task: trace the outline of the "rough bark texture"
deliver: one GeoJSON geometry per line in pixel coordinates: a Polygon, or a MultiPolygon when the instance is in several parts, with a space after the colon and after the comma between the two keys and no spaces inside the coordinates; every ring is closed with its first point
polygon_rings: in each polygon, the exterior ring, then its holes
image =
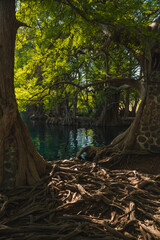
{"type": "MultiPolygon", "coordinates": [[[[144,150],[149,152],[158,153],[160,152],[160,146],[159,148],[160,140],[159,136],[160,130],[160,99],[159,95],[160,89],[160,74],[157,70],[157,72],[152,73],[149,79],[146,93],[146,97],[142,102],[136,117],[133,123],[127,132],[126,137],[125,135],[126,140],[121,144],[125,147],[122,149],[127,149],[144,150]]],[[[118,143],[116,139],[115,139],[112,144],[118,143]]]]}
{"type": "Polygon", "coordinates": [[[159,96],[160,90],[160,72],[156,72],[151,76],[151,80],[148,85],[146,101],[143,111],[143,113],[140,122],[138,132],[136,139],[137,145],[142,149],[146,149],[150,151],[150,152],[159,153],[160,151],[160,100],[160,94],[159,96]]]}
{"type": "Polygon", "coordinates": [[[111,144],[103,148],[87,147],[78,152],[77,157],[80,157],[82,153],[86,152],[86,159],[95,161],[103,159],[111,153],[126,154],[137,154],[160,153],[160,136],[159,138],[160,130],[160,98],[159,94],[160,90],[160,71],[154,71],[148,79],[146,91],[146,97],[142,101],[140,105],[136,116],[133,122],[129,128],[124,132],[113,140],[111,144]]]}
{"type": "Polygon", "coordinates": [[[33,144],[29,136],[28,131],[25,125],[21,119],[19,114],[15,97],[14,88],[14,54],[16,33],[19,26],[17,21],[15,17],[15,0],[1,0],[0,3],[0,189],[10,189],[20,185],[29,184],[33,184],[39,180],[41,175],[45,174],[46,163],[42,157],[35,151],[33,144]]]}

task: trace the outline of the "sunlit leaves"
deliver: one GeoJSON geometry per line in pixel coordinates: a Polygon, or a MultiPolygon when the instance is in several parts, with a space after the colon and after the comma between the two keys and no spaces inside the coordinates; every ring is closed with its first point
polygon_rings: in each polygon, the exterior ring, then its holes
{"type": "Polygon", "coordinates": [[[141,54],[143,50],[147,48],[146,39],[158,37],[147,31],[147,27],[159,14],[158,7],[159,1],[148,0],[144,1],[140,0],[105,0],[47,0],[43,1],[39,0],[21,0],[21,4],[17,0],[17,18],[32,28],[20,28],[17,35],[16,48],[15,71],[15,83],[17,98],[25,101],[19,101],[20,106],[24,107],[37,101],[43,101],[47,110],[51,109],[56,102],[68,101],[69,106],[74,105],[76,95],[78,99],[78,106],[81,107],[85,105],[93,108],[98,102],[102,104],[103,98],[106,94],[103,90],[104,86],[95,87],[89,87],[88,92],[84,90],[80,92],[77,88],[66,84],[66,82],[71,82],[83,86],[87,84],[106,79],[106,58],[105,53],[106,49],[102,48],[108,39],[108,33],[112,34],[116,31],[123,31],[116,43],[112,43],[108,50],[108,64],[110,74],[118,76],[136,76],[137,72],[137,62],[132,53],[141,54]],[[52,86],[57,82],[65,82],[65,84],[57,86],[52,86]],[[130,36],[129,42],[126,45],[126,38],[130,36]],[[138,44],[133,40],[138,36],[138,44]]]}

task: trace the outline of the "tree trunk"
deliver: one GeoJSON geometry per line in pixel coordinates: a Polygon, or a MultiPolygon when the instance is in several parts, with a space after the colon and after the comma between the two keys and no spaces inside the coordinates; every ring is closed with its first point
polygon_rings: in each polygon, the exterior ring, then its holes
{"type": "MultiPolygon", "coordinates": [[[[153,40],[155,39],[151,38],[148,43],[148,47],[145,49],[144,47],[144,53],[141,57],[141,61],[140,61],[144,76],[144,86],[142,83],[142,89],[141,94],[142,100],[135,118],[133,122],[129,128],[125,132],[118,136],[113,140],[111,144],[101,151],[96,152],[95,159],[101,159],[105,157],[109,153],[107,152],[123,153],[123,154],[136,152],[137,153],[153,153],[160,154],[160,92],[160,44],[159,39],[153,40]]],[[[91,150],[88,150],[88,154],[90,154],[91,150]]],[[[159,24],[158,20],[156,24],[159,24]]]]}
{"type": "Polygon", "coordinates": [[[19,26],[19,22],[15,18],[15,0],[1,0],[0,3],[0,189],[12,189],[17,186],[29,184],[30,185],[35,183],[40,180],[40,177],[45,174],[47,164],[43,158],[38,154],[34,148],[33,143],[29,135],[27,128],[21,119],[19,114],[14,91],[14,57],[15,43],[16,33],[19,26]]]}
{"type": "Polygon", "coordinates": [[[145,152],[160,153],[160,97],[159,93],[160,91],[160,71],[154,71],[150,76],[147,81],[146,96],[142,101],[139,108],[136,116],[133,122],[129,128],[123,133],[115,138],[110,145],[106,147],[106,153],[110,148],[114,152],[115,150],[122,152],[128,151],[145,152]]]}
{"type": "MultiPolygon", "coordinates": [[[[160,93],[160,70],[156,71],[153,71],[150,75],[147,80],[146,94],[140,105],[135,118],[130,127],[126,131],[119,135],[107,146],[103,148],[87,147],[81,150],[77,154],[77,156],[80,157],[82,153],[86,152],[86,159],[89,159],[92,155],[92,160],[95,161],[103,159],[110,153],[129,154],[135,153],[137,154],[156,153],[160,153],[160,93]]],[[[114,157],[112,163],[112,157],[109,162],[106,158],[107,167],[108,166],[112,165],[114,165],[114,157]]]]}
{"type": "Polygon", "coordinates": [[[147,150],[154,153],[160,153],[160,72],[158,71],[152,73],[148,82],[146,100],[145,99],[145,104],[140,121],[137,133],[136,139],[137,147],[138,147],[142,149],[147,150]]]}

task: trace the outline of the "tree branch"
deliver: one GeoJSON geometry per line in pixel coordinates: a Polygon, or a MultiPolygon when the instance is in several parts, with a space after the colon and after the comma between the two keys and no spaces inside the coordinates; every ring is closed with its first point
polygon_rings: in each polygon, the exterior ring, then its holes
{"type": "Polygon", "coordinates": [[[24,27],[31,28],[31,27],[27,25],[27,24],[20,21],[16,19],[16,23],[17,29],[20,27],[24,27]]]}
{"type": "Polygon", "coordinates": [[[85,16],[83,12],[78,8],[73,5],[70,0],[66,0],[70,7],[76,11],[74,12],[76,12],[84,19],[89,22],[92,22],[92,20],[91,20],[85,16]]]}
{"type": "MultiPolygon", "coordinates": [[[[118,90],[123,90],[129,87],[131,87],[137,90],[141,99],[144,99],[145,95],[145,89],[143,84],[141,80],[141,78],[136,80],[137,79],[131,78],[127,78],[117,77],[107,76],[107,79],[105,80],[97,81],[92,83],[86,84],[82,86],[78,84],[72,83],[74,82],[63,81],[59,82],[55,82],[48,87],[44,89],[40,92],[32,96],[29,100],[29,101],[33,101],[33,98],[38,96],[41,95],[47,91],[49,92],[47,93],[42,96],[37,100],[34,101],[40,101],[45,97],[49,95],[50,95],[50,91],[56,86],[63,85],[71,85],[79,89],[80,90],[76,93],[78,94],[81,91],[87,88],[94,86],[102,85],[108,83],[116,83],[124,85],[115,89],[118,90]]],[[[107,88],[109,88],[108,86],[107,88]]]]}
{"type": "Polygon", "coordinates": [[[137,90],[138,93],[141,99],[144,99],[145,95],[145,89],[144,85],[142,81],[142,77],[136,80],[135,78],[130,78],[116,77],[108,76],[107,74],[107,78],[108,78],[107,82],[112,83],[118,83],[127,85],[137,90]]]}

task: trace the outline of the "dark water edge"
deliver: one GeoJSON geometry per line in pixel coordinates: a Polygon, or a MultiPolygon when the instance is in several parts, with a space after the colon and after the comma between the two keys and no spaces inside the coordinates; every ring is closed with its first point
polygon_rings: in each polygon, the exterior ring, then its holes
{"type": "Polygon", "coordinates": [[[78,151],[82,148],[88,146],[104,146],[108,144],[120,133],[124,131],[127,127],[114,127],[108,126],[110,127],[81,128],[77,128],[74,126],[56,126],[48,127],[45,122],[39,121],[32,121],[26,118],[21,114],[24,121],[28,126],[31,138],[37,151],[47,160],[50,160],[68,159],[75,156],[78,151]]]}

